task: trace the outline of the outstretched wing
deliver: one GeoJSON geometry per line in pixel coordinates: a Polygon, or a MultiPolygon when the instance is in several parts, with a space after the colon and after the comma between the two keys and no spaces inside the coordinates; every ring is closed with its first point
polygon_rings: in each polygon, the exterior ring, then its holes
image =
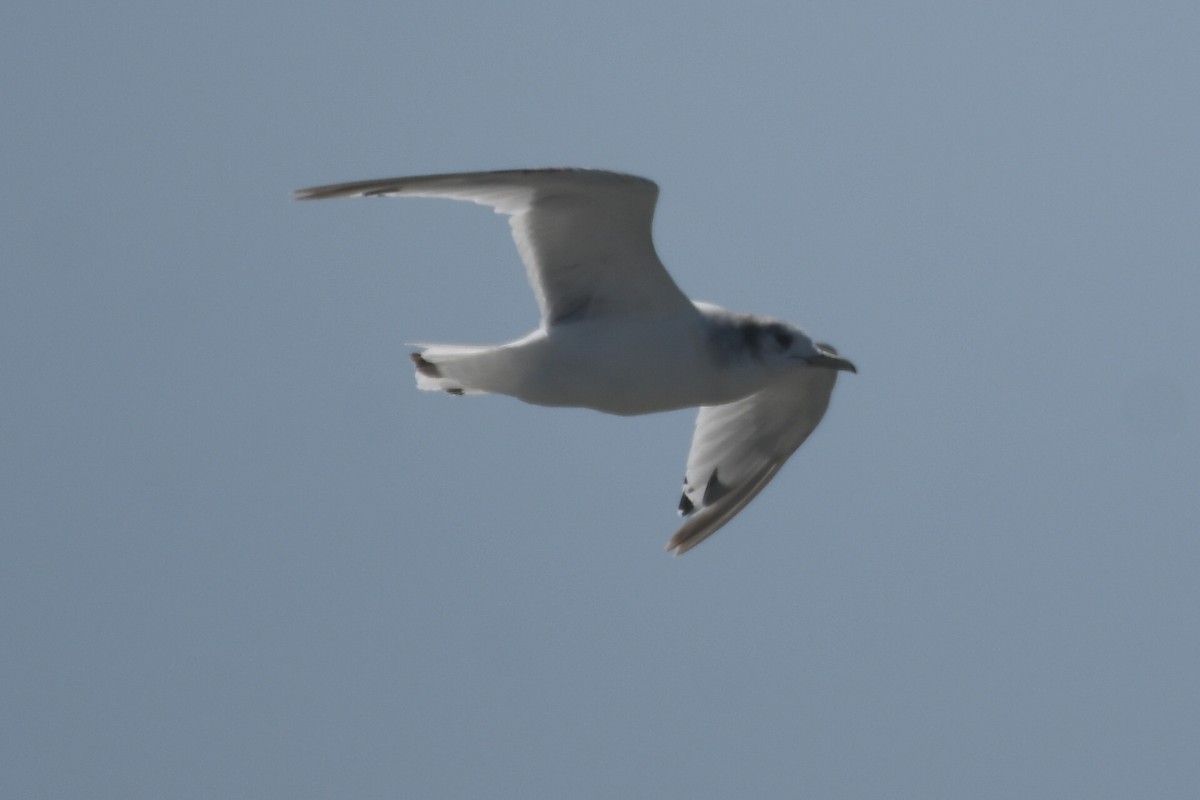
{"type": "Polygon", "coordinates": [[[354,196],[425,196],[467,200],[494,208],[497,213],[509,215],[511,228],[546,326],[587,317],[668,313],[693,308],[657,258],[650,231],[658,189],[654,182],[634,176],[598,170],[568,169],[534,169],[433,175],[346,183],[299,190],[295,197],[302,200],[354,196]]]}
{"type": "Polygon", "coordinates": [[[826,411],[836,379],[837,371],[825,368],[806,368],[755,394],[730,404],[702,407],[698,416],[688,461],[679,511],[688,519],[669,541],[666,549],[681,555],[714,533],[729,521],[759,493],[818,425],[826,411]]]}

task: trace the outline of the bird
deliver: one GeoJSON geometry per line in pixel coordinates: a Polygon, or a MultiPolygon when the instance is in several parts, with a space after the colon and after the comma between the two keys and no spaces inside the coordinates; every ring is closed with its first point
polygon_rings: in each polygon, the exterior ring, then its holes
{"type": "Polygon", "coordinates": [[[506,216],[540,310],[540,324],[529,335],[495,346],[428,344],[411,354],[418,388],[457,395],[502,394],[541,406],[582,407],[617,415],[635,415],[699,407],[678,508],[685,520],[668,542],[665,550],[681,556],[724,526],[762,490],[823,419],[839,372],[858,370],[831,345],[817,342],[796,325],[768,317],[734,312],[686,297],[658,258],[652,237],[652,222],[658,194],[658,184],[644,177],[597,169],[541,168],[436,174],[323,185],[295,191],[298,201],[348,197],[428,197],[472,201],[506,216]]]}

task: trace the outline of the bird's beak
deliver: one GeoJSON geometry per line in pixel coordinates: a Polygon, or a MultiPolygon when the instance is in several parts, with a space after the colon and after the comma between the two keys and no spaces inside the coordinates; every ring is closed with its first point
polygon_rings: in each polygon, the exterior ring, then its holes
{"type": "Polygon", "coordinates": [[[826,353],[821,354],[807,359],[808,365],[842,371],[848,371],[857,374],[857,370],[854,364],[847,359],[834,355],[826,353]]]}

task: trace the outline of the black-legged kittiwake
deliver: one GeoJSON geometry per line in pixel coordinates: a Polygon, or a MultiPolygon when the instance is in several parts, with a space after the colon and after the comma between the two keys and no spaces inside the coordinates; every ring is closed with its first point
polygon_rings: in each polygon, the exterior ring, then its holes
{"type": "Polygon", "coordinates": [[[606,171],[579,169],[536,169],[432,175],[345,183],[299,190],[295,197],[305,200],[352,196],[423,196],[470,200],[507,215],[541,311],[541,326],[523,338],[498,346],[431,345],[412,355],[419,388],[456,394],[499,393],[539,405],[585,407],[622,416],[700,406],[678,511],[688,519],[666,545],[680,555],[718,530],[755,497],[817,426],[827,409],[838,371],[857,369],[828,344],[816,343],[798,327],[778,320],[734,313],[711,304],[692,301],[679,289],[656,255],[650,230],[659,187],[648,179],[606,171]]]}

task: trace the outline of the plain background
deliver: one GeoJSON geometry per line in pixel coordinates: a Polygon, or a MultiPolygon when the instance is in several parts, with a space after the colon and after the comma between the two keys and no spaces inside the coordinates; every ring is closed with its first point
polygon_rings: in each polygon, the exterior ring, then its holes
{"type": "Polygon", "coordinates": [[[1,26],[0,361],[0,796],[18,798],[637,797],[1194,798],[1200,790],[1200,371],[1200,91],[1200,6],[1193,2],[1011,2],[527,3],[9,3],[1,26]],[[290,190],[319,183],[429,172],[553,165],[597,166],[644,174],[663,187],[655,231],[661,255],[690,296],[795,321],[854,360],[821,427],[757,501],[715,537],[681,560],[666,556],[693,413],[631,418],[416,392],[405,341],[503,342],[532,328],[537,313],[503,220],[476,206],[434,201],[291,202],[290,190]]]}

